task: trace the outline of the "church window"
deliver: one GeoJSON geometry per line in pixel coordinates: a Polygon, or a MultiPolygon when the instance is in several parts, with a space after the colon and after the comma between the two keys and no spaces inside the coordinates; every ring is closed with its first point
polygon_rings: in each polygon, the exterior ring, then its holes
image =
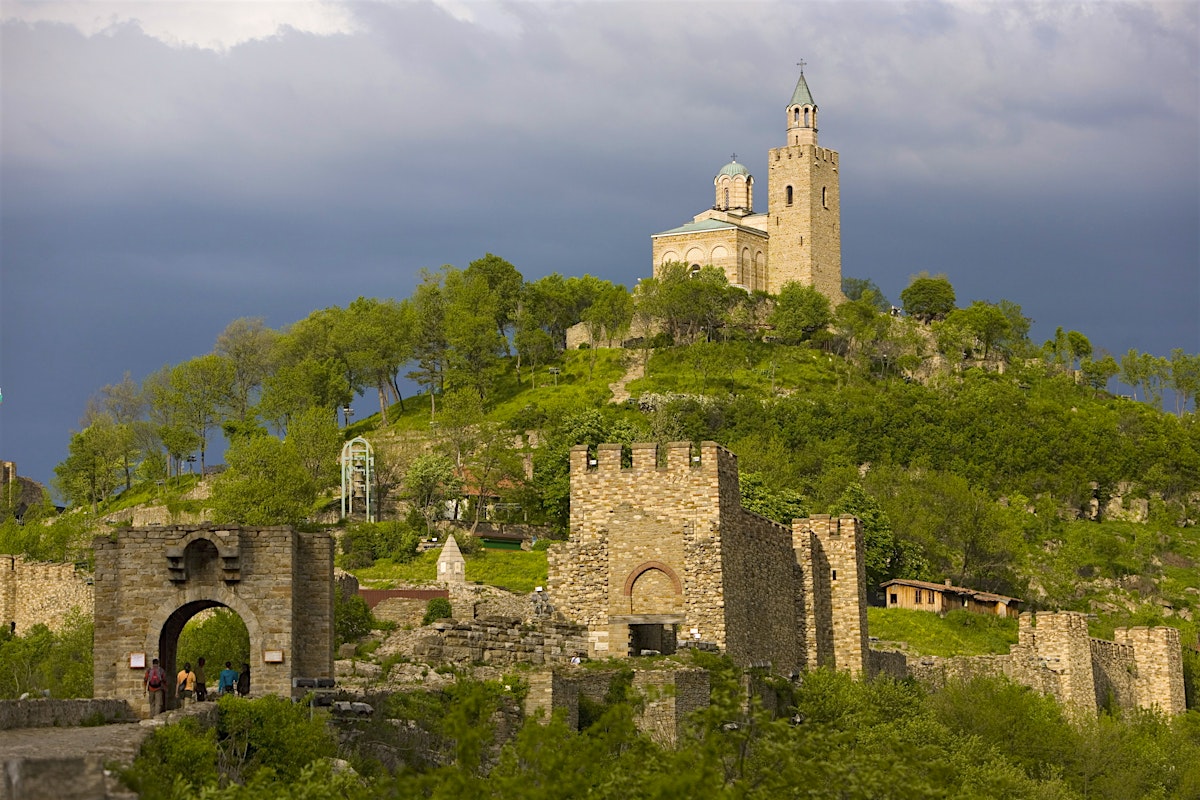
{"type": "Polygon", "coordinates": [[[804,110],[804,126],[809,128],[810,124],[810,111],[807,107],[804,110]]]}
{"type": "Polygon", "coordinates": [[[822,203],[823,207],[827,209],[829,208],[827,194],[827,188],[823,186],[822,191],[822,203]]]}
{"type": "Polygon", "coordinates": [[[727,211],[729,207],[729,190],[727,187],[724,191],[724,206],[727,211]]]}
{"type": "Polygon", "coordinates": [[[786,200],[785,199],[786,205],[791,206],[793,203],[793,186],[787,186],[785,190],[786,200]]]}
{"type": "Polygon", "coordinates": [[[800,121],[800,112],[798,108],[794,110],[794,124],[798,125],[800,121]]]}

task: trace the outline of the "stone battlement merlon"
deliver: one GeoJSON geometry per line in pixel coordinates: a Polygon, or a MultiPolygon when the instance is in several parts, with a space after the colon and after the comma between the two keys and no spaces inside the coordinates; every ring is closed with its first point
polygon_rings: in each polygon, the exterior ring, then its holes
{"type": "Polygon", "coordinates": [[[573,477],[585,479],[589,476],[631,472],[648,473],[695,473],[710,476],[715,473],[736,476],[736,456],[716,442],[704,441],[697,447],[690,442],[670,442],[665,445],[665,459],[659,460],[660,445],[650,442],[637,442],[627,446],[614,443],[597,444],[594,450],[588,444],[573,445],[570,454],[570,471],[573,477]],[[623,465],[626,450],[630,457],[630,466],[623,465]]]}

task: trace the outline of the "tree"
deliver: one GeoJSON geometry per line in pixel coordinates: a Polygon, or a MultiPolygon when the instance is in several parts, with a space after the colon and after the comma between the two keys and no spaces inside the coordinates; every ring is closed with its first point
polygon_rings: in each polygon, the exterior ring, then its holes
{"type": "Polygon", "coordinates": [[[1176,348],[1171,351],[1170,364],[1170,388],[1175,392],[1177,416],[1183,417],[1190,400],[1194,404],[1197,396],[1200,392],[1200,354],[1189,355],[1181,348],[1176,348]]]}
{"type": "Polygon", "coordinates": [[[398,383],[400,367],[413,357],[415,314],[410,302],[382,301],[360,297],[348,306],[344,314],[339,315],[331,334],[336,350],[344,354],[356,383],[350,387],[359,392],[370,386],[376,389],[380,406],[381,423],[387,425],[388,395],[392,395],[404,410],[398,383]]]}
{"type": "Polygon", "coordinates": [[[1109,353],[1097,361],[1086,357],[1080,360],[1080,368],[1084,382],[1093,389],[1100,390],[1106,389],[1110,379],[1117,374],[1120,368],[1115,360],[1109,353]]]}
{"type": "Polygon", "coordinates": [[[238,523],[252,526],[300,523],[310,514],[317,494],[316,486],[295,447],[267,434],[233,442],[226,453],[227,469],[214,480],[211,498],[216,521],[223,523],[238,523]]]}
{"type": "Polygon", "coordinates": [[[743,473],[739,477],[739,489],[742,507],[747,510],[788,526],[795,520],[807,517],[809,513],[808,506],[804,498],[797,492],[791,489],[773,489],[767,486],[764,477],[759,473],[743,473]]]}
{"type": "Polygon", "coordinates": [[[55,467],[57,485],[64,497],[73,504],[91,504],[94,513],[100,502],[108,497],[120,483],[126,450],[123,430],[104,415],[97,417],[89,426],[71,436],[68,458],[55,467]]]}
{"type": "Polygon", "coordinates": [[[507,350],[507,341],[494,325],[497,305],[483,274],[469,275],[463,272],[447,269],[444,289],[446,301],[445,332],[447,347],[446,362],[447,378],[452,385],[473,389],[482,400],[488,396],[502,369],[501,355],[507,350]]]}
{"type": "Polygon", "coordinates": [[[436,414],[435,393],[444,388],[449,346],[446,331],[446,298],[442,284],[443,274],[421,270],[422,279],[411,298],[414,320],[413,356],[417,367],[406,375],[429,390],[431,418],[436,414]]]}
{"type": "Polygon", "coordinates": [[[733,294],[730,294],[728,280],[723,271],[710,265],[695,271],[682,262],[671,262],[660,267],[655,282],[648,287],[641,300],[649,305],[648,310],[651,315],[661,320],[674,341],[691,341],[701,334],[710,339],[732,305],[733,294]]]}
{"type": "Polygon", "coordinates": [[[514,344],[517,351],[517,376],[519,382],[522,361],[529,362],[531,387],[536,389],[536,375],[539,367],[553,356],[555,349],[553,337],[542,328],[534,314],[524,304],[517,312],[515,323],[514,344]]]}
{"type": "Polygon", "coordinates": [[[880,313],[888,313],[891,309],[891,304],[882,291],[872,280],[849,277],[842,277],[842,292],[849,301],[857,301],[867,297],[867,292],[871,293],[868,299],[880,313]]]}
{"type": "Polygon", "coordinates": [[[168,371],[165,386],[160,384],[152,402],[166,407],[165,414],[171,418],[173,427],[190,434],[200,452],[201,474],[205,471],[207,438],[211,429],[221,422],[223,405],[231,393],[233,378],[233,365],[228,359],[214,354],[209,354],[181,363],[168,371]]]}
{"type": "Polygon", "coordinates": [[[587,328],[592,352],[589,359],[589,378],[594,370],[595,358],[595,349],[602,338],[621,340],[630,327],[633,311],[632,299],[624,286],[609,284],[603,288],[590,306],[580,315],[587,328]]]}
{"type": "Polygon", "coordinates": [[[827,326],[833,320],[828,298],[813,287],[797,282],[787,282],[782,288],[774,310],[769,317],[769,323],[774,327],[777,337],[786,343],[795,344],[807,339],[815,332],[827,326]]]}
{"type": "Polygon", "coordinates": [[[893,569],[897,554],[890,519],[879,503],[858,483],[851,483],[830,509],[831,516],[849,514],[858,518],[862,525],[868,592],[875,592],[881,583],[896,576],[893,569]]]}
{"type": "Polygon", "coordinates": [[[327,408],[312,406],[293,417],[287,431],[286,443],[295,452],[315,486],[320,489],[333,485],[339,479],[340,459],[343,436],[337,425],[336,414],[327,408]]]}
{"type": "Polygon", "coordinates": [[[900,297],[905,312],[910,315],[926,323],[945,318],[955,307],[955,291],[945,275],[931,276],[925,271],[912,278],[909,284],[901,293],[900,297]]]}
{"type": "Polygon", "coordinates": [[[484,257],[471,262],[467,267],[466,274],[468,279],[482,278],[487,285],[493,302],[492,308],[497,331],[501,336],[506,338],[515,318],[524,284],[524,280],[520,272],[507,260],[488,252],[484,257]]]}
{"type": "Polygon", "coordinates": [[[275,345],[279,333],[265,326],[262,318],[240,318],[230,322],[218,337],[213,352],[229,361],[231,368],[230,392],[225,402],[233,417],[243,422],[250,418],[259,392],[267,378],[275,369],[275,345]]]}
{"type": "Polygon", "coordinates": [[[975,301],[969,307],[952,311],[946,317],[946,322],[956,324],[970,333],[983,347],[983,359],[986,360],[995,344],[1008,336],[1011,330],[1011,323],[1009,319],[999,307],[982,301],[975,301]]]}
{"type": "Polygon", "coordinates": [[[1077,331],[1072,330],[1067,333],[1068,350],[1072,361],[1072,368],[1084,359],[1091,357],[1093,351],[1091,343],[1085,335],[1077,331]]]}
{"type": "Polygon", "coordinates": [[[456,474],[454,463],[448,457],[434,453],[426,453],[414,459],[407,472],[405,480],[406,494],[410,501],[419,511],[425,520],[427,533],[432,534],[434,522],[442,516],[445,501],[456,495],[459,490],[460,482],[456,474]]]}
{"type": "Polygon", "coordinates": [[[310,408],[316,408],[335,413],[337,409],[349,404],[353,397],[353,392],[346,380],[344,372],[334,360],[307,356],[298,362],[281,366],[265,381],[261,405],[264,417],[273,421],[279,430],[286,430],[291,418],[310,408]]]}

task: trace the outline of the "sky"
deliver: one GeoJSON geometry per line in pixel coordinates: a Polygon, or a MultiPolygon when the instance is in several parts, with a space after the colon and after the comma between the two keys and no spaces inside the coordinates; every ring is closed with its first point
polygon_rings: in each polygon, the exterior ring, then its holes
{"type": "Polygon", "coordinates": [[[924,270],[949,277],[960,301],[1011,299],[1034,320],[1032,336],[1042,342],[1059,326],[1085,333],[1098,350],[1200,353],[1200,3],[577,2],[0,2],[0,459],[17,462],[18,473],[49,484],[89,399],[102,387],[210,352],[224,326],[238,317],[261,317],[274,329],[360,296],[406,298],[425,267],[462,266],[490,251],[509,260],[531,281],[552,272],[595,275],[630,286],[651,271],[651,234],[683,223],[712,204],[712,177],[734,152],[758,180],[758,210],[765,210],[768,148],[785,145],[785,113],[801,62],[820,113],[819,143],[840,153],[843,275],[874,280],[894,303],[912,276],[924,270]]]}

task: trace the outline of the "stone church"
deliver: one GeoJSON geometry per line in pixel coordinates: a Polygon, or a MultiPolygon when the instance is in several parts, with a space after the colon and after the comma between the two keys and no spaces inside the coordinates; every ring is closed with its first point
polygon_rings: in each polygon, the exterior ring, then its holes
{"type": "Polygon", "coordinates": [[[715,195],[713,207],[696,215],[690,223],[651,235],[655,276],[666,262],[683,262],[695,270],[710,264],[723,269],[730,283],[751,291],[764,291],[777,295],[784,284],[795,281],[814,287],[836,304],[842,301],[838,152],[818,146],[818,109],[802,71],[786,110],[786,145],[769,150],[768,210],[759,214],[754,211],[754,177],[735,159],[721,168],[714,179],[715,195]]]}

